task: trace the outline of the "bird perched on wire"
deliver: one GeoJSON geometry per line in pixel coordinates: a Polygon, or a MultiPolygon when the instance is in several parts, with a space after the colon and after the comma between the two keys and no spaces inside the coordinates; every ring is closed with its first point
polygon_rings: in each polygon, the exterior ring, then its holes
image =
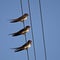
{"type": "Polygon", "coordinates": [[[26,12],[25,14],[18,18],[14,19],[11,19],[13,20],[9,23],[21,22],[25,21],[27,19],[28,15],[26,12]]]}
{"type": "Polygon", "coordinates": [[[27,40],[29,41],[27,42],[23,45],[21,47],[13,48],[11,49],[15,49],[15,52],[20,52],[18,51],[27,50],[30,46],[31,48],[32,41],[31,40],[27,40]]]}
{"type": "Polygon", "coordinates": [[[30,26],[27,26],[17,32],[10,34],[10,35],[14,36],[23,35],[28,32],[29,32],[30,28],[30,26]]]}

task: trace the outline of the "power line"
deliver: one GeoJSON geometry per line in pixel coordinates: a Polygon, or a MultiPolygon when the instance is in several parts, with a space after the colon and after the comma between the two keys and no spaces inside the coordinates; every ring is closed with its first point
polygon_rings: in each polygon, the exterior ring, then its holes
{"type": "Polygon", "coordinates": [[[36,60],[36,53],[35,48],[34,39],[33,28],[32,23],[31,14],[30,5],[30,1],[28,0],[28,7],[30,16],[30,20],[31,28],[32,38],[33,42],[34,54],[35,60],[36,60]]]}
{"type": "Polygon", "coordinates": [[[42,30],[43,42],[44,48],[45,60],[47,60],[46,48],[45,44],[45,40],[44,31],[43,20],[42,13],[41,4],[41,0],[39,0],[39,6],[40,10],[41,22],[42,30]]]}
{"type": "MultiPolygon", "coordinates": [[[[23,16],[23,11],[22,0],[20,0],[21,10],[23,16]]],[[[27,50],[27,59],[29,60],[29,56],[28,49],[27,50]]],[[[27,42],[27,38],[25,33],[25,42],[27,42]]],[[[25,27],[25,24],[23,20],[23,27],[25,27]]]]}

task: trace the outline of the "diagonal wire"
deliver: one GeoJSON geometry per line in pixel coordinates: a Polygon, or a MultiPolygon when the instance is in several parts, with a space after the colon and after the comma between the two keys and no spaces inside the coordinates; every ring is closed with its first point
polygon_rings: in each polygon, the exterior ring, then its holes
{"type": "MultiPolygon", "coordinates": [[[[23,11],[22,0],[20,0],[21,10],[23,16],[23,11]]],[[[28,49],[27,50],[27,59],[29,60],[29,56],[28,49]]],[[[27,42],[27,38],[25,33],[25,42],[27,42]]],[[[25,27],[25,24],[23,20],[23,27],[25,27]]]]}
{"type": "Polygon", "coordinates": [[[41,4],[41,0],[39,0],[39,6],[40,12],[41,20],[42,32],[43,40],[44,50],[45,60],[47,60],[46,48],[45,41],[44,31],[43,20],[42,13],[41,4]]]}
{"type": "Polygon", "coordinates": [[[36,55],[35,46],[34,39],[33,28],[32,23],[31,14],[30,5],[30,1],[28,0],[28,6],[30,17],[30,22],[31,28],[32,38],[33,42],[34,54],[35,60],[36,60],[36,55]]]}

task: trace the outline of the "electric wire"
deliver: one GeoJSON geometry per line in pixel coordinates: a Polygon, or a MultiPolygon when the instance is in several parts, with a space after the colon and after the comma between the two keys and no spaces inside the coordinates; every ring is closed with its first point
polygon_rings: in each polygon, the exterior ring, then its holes
{"type": "Polygon", "coordinates": [[[40,12],[41,20],[42,32],[43,40],[44,50],[45,60],[47,60],[46,48],[45,40],[44,31],[43,20],[42,13],[41,4],[41,0],[39,0],[39,6],[40,12]]]}
{"type": "Polygon", "coordinates": [[[28,6],[30,18],[30,22],[31,28],[32,38],[33,42],[34,54],[35,60],[36,60],[36,52],[35,48],[34,37],[33,30],[32,21],[31,14],[30,5],[30,1],[28,0],[28,6]]]}
{"type": "MultiPolygon", "coordinates": [[[[20,0],[21,10],[23,16],[23,11],[22,0],[20,0]]],[[[27,50],[27,59],[29,60],[29,56],[28,49],[27,50]]],[[[27,38],[25,33],[25,42],[27,42],[27,38]]],[[[23,20],[23,27],[25,27],[25,24],[23,20]]]]}

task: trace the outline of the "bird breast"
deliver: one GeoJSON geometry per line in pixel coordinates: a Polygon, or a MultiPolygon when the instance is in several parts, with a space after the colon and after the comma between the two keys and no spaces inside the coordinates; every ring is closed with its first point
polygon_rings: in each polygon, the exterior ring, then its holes
{"type": "Polygon", "coordinates": [[[25,17],[24,20],[27,20],[27,17],[25,17]]]}
{"type": "Polygon", "coordinates": [[[31,47],[31,44],[29,44],[28,47],[31,47]]]}
{"type": "Polygon", "coordinates": [[[29,32],[29,29],[27,29],[26,32],[29,32]]]}
{"type": "Polygon", "coordinates": [[[31,47],[30,43],[29,45],[25,46],[25,49],[31,47]]]}

